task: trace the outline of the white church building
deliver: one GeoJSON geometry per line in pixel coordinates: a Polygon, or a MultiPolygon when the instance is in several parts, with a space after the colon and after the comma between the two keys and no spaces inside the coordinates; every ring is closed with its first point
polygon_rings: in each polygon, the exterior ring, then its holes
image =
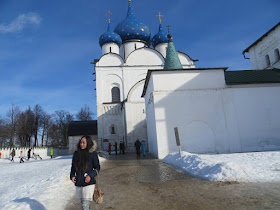
{"type": "MultiPolygon", "coordinates": [[[[279,68],[279,60],[275,59],[268,69],[240,71],[226,71],[227,68],[196,68],[193,59],[185,53],[177,52],[172,41],[172,36],[162,29],[160,21],[158,34],[151,38],[150,28],[135,16],[130,0],[129,2],[127,17],[112,30],[109,17],[108,30],[100,36],[99,43],[102,49],[102,55],[100,59],[94,61],[95,67],[97,100],[98,144],[105,146],[104,142],[117,143],[124,141],[129,150],[134,150],[134,142],[138,139],[147,141],[149,151],[160,159],[172,152],[178,152],[173,128],[178,127],[182,150],[190,152],[203,153],[222,153],[269,150],[280,149],[280,70],[275,68],[279,68]]],[[[251,62],[255,63],[259,59],[252,56],[250,50],[267,41],[263,39],[246,49],[250,54],[251,62]]],[[[280,42],[279,37],[279,24],[270,33],[278,32],[278,43],[272,50],[275,56],[279,55],[280,42]]]]}

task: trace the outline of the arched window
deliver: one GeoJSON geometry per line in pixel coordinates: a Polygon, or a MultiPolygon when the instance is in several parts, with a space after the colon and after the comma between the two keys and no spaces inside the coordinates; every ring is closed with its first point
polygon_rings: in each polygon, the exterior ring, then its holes
{"type": "Polygon", "coordinates": [[[280,59],[279,49],[275,49],[274,52],[275,58],[275,62],[278,62],[280,59]]]}
{"type": "Polygon", "coordinates": [[[271,66],[269,55],[266,55],[265,57],[266,63],[267,68],[268,67],[271,66]]]}
{"type": "Polygon", "coordinates": [[[111,89],[112,97],[112,102],[120,102],[120,89],[118,87],[114,87],[111,89]]]}

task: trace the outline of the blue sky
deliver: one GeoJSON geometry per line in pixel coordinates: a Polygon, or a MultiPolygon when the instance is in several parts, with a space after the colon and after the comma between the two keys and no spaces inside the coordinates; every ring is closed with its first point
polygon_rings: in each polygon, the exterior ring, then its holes
{"type": "MultiPolygon", "coordinates": [[[[65,110],[75,115],[84,104],[90,105],[96,116],[96,94],[94,90],[95,86],[93,79],[94,65],[89,63],[94,59],[98,59],[101,55],[101,50],[98,43],[99,37],[107,28],[107,18],[104,14],[109,10],[113,13],[111,22],[113,27],[126,17],[128,0],[0,0],[0,116],[5,116],[12,103],[24,110],[29,106],[40,105],[50,114],[57,110],[65,110]]],[[[136,16],[149,26],[153,35],[158,31],[158,21],[156,14],[160,11],[164,16],[162,20],[164,26],[170,25],[176,49],[184,52],[194,59],[199,59],[195,66],[199,67],[227,67],[231,70],[239,70],[250,69],[250,61],[243,59],[242,51],[280,21],[280,0],[234,0],[229,1],[221,0],[155,0],[151,1],[145,0],[131,0],[136,16]]]]}

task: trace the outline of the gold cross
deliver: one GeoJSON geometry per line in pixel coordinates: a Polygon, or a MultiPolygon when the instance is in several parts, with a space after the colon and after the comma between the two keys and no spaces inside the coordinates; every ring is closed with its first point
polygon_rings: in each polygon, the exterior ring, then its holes
{"type": "Polygon", "coordinates": [[[161,17],[163,17],[163,16],[159,11],[159,14],[155,16],[159,17],[159,21],[161,25],[162,21],[161,17]]]}
{"type": "Polygon", "coordinates": [[[109,10],[105,15],[109,16],[108,17],[108,21],[110,24],[111,18],[112,13],[110,11],[109,10]]]}

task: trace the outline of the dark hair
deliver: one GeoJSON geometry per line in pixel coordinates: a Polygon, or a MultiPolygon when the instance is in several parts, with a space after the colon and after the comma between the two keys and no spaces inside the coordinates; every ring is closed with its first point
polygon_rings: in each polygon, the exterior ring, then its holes
{"type": "Polygon", "coordinates": [[[93,145],[93,143],[90,136],[82,136],[77,145],[77,153],[78,151],[77,159],[75,161],[75,166],[77,170],[81,170],[81,171],[85,172],[87,168],[87,163],[89,156],[89,151],[90,149],[93,145]],[[85,149],[81,149],[80,144],[80,143],[83,138],[86,138],[87,146],[85,149]]]}

